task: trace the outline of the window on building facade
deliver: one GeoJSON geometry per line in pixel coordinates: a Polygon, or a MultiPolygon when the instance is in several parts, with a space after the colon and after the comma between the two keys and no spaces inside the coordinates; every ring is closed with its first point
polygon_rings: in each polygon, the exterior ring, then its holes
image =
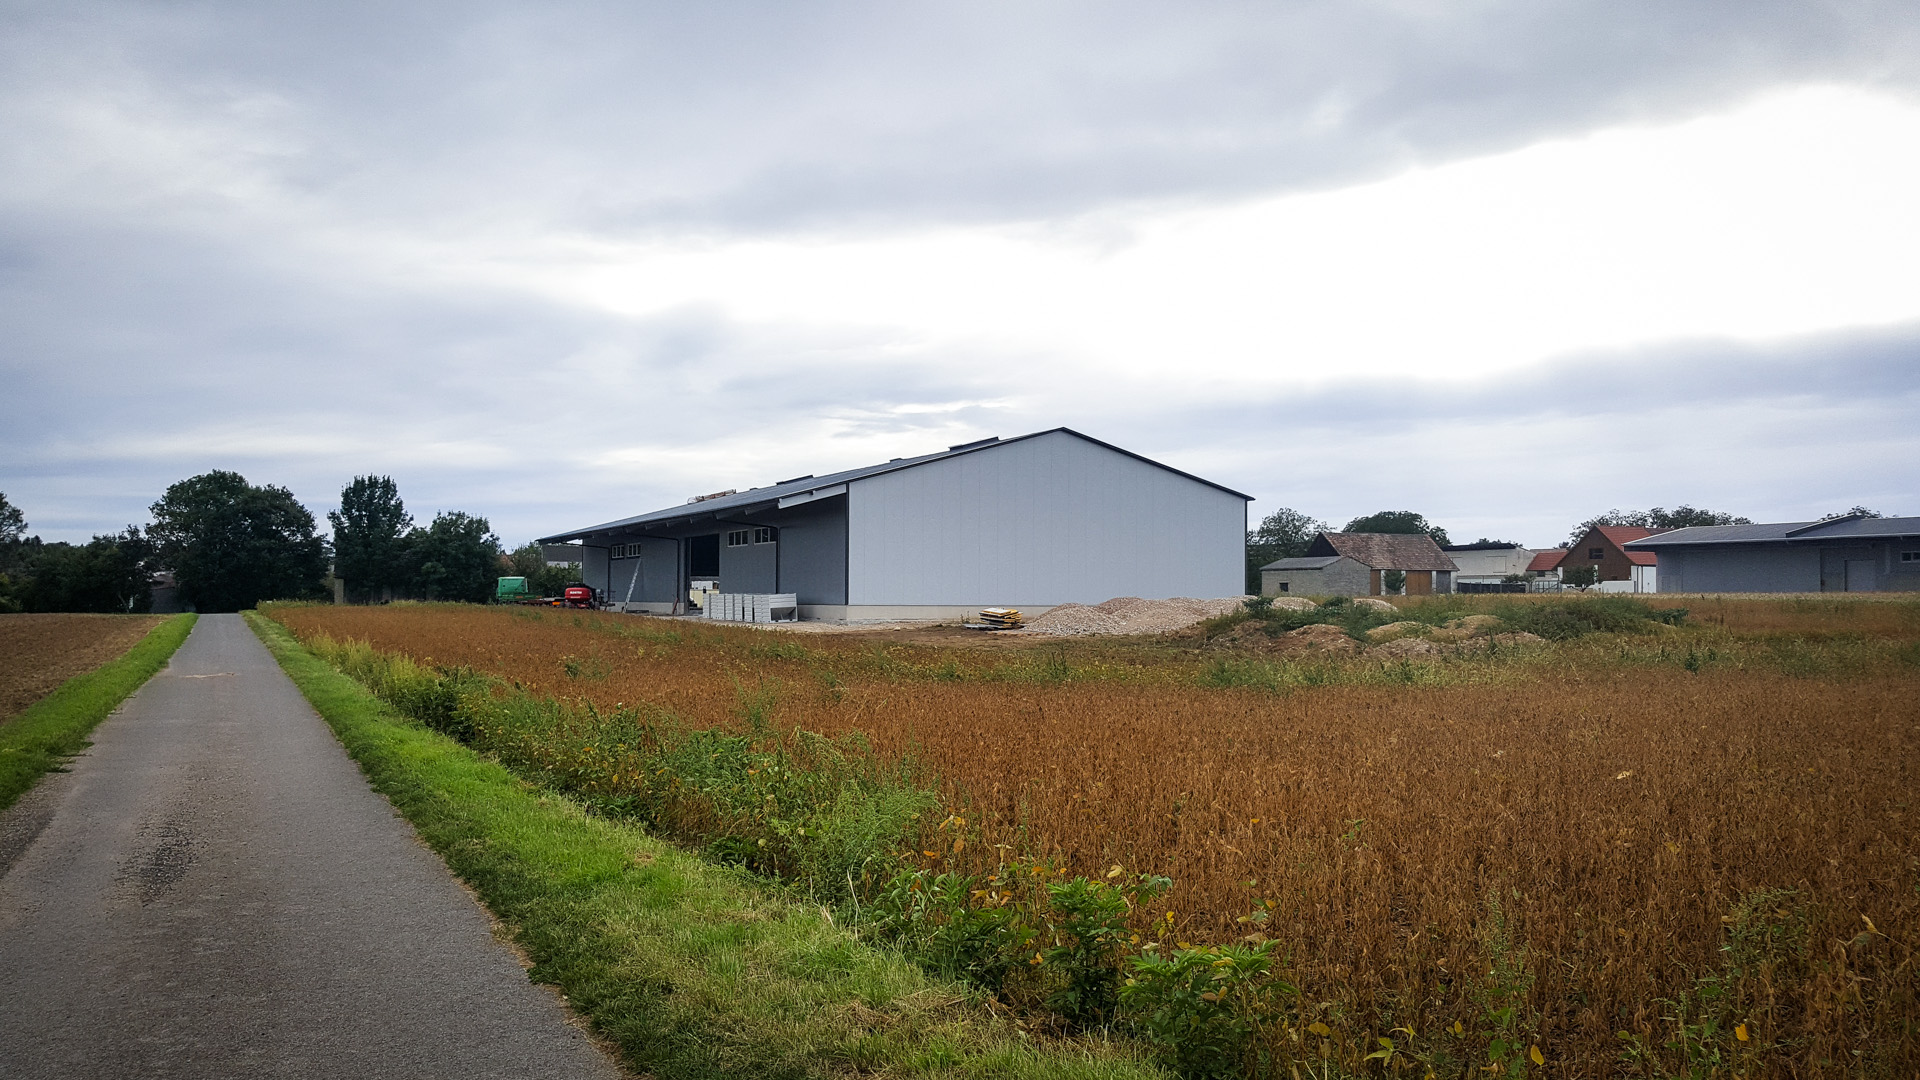
{"type": "Polygon", "coordinates": [[[1290,582],[1279,582],[1277,587],[1279,592],[1286,592],[1290,591],[1290,582]]]}
{"type": "Polygon", "coordinates": [[[747,546],[750,542],[750,530],[735,530],[727,533],[727,543],[729,547],[747,546]]]}
{"type": "Polygon", "coordinates": [[[1920,551],[1902,551],[1900,560],[1904,563],[1920,563],[1920,551]]]}
{"type": "Polygon", "coordinates": [[[776,539],[776,530],[771,527],[756,527],[753,531],[753,543],[758,544],[774,543],[776,539]]]}
{"type": "Polygon", "coordinates": [[[1604,558],[1604,549],[1596,547],[1589,549],[1589,558],[1592,560],[1600,560],[1604,558]]]}

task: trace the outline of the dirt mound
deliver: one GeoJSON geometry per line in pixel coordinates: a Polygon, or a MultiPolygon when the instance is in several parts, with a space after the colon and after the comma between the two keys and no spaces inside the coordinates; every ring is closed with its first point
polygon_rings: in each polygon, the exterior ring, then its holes
{"type": "Polygon", "coordinates": [[[1425,629],[1425,624],[1408,620],[1403,620],[1372,628],[1365,633],[1371,642],[1385,642],[1405,637],[1425,629]]]}
{"type": "Polygon", "coordinates": [[[1350,600],[1353,606],[1363,609],[1386,612],[1392,612],[1396,610],[1393,604],[1383,600],[1367,597],[1360,597],[1350,600]]]}
{"type": "Polygon", "coordinates": [[[1374,647],[1368,650],[1368,656],[1384,658],[1407,658],[1431,655],[1438,651],[1431,642],[1416,637],[1401,637],[1374,647]]]}
{"type": "Polygon", "coordinates": [[[1243,604],[1245,597],[1214,599],[1175,598],[1152,600],[1133,597],[1119,597],[1094,605],[1062,604],[1028,621],[1025,631],[1053,635],[1121,635],[1166,633],[1184,629],[1204,620],[1232,612],[1243,604]]]}
{"type": "Polygon", "coordinates": [[[1358,650],[1361,646],[1341,628],[1330,624],[1312,624],[1279,636],[1273,640],[1273,647],[1282,652],[1323,652],[1350,653],[1358,650]]]}
{"type": "Polygon", "coordinates": [[[1301,597],[1273,597],[1271,601],[1271,608],[1279,610],[1301,611],[1314,609],[1317,605],[1311,600],[1301,597]]]}

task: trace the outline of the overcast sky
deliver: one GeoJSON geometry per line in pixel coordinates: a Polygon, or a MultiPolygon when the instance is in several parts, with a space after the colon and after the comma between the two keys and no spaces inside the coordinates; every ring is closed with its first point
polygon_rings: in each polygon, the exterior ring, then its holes
{"type": "Polygon", "coordinates": [[[41,3],[0,1],[0,488],[44,538],[76,540],[138,522],[167,484],[216,467],[289,488],[320,517],[354,474],[391,474],[416,518],[453,508],[487,516],[508,543],[681,502],[689,496],[1065,425],[1256,495],[1253,516],[1287,505],[1334,522],[1381,509],[1418,509],[1462,539],[1488,536],[1547,546],[1597,511],[1689,503],[1778,521],[1862,505],[1920,515],[1920,6],[1907,2],[1390,2],[1183,4],[41,3]]]}

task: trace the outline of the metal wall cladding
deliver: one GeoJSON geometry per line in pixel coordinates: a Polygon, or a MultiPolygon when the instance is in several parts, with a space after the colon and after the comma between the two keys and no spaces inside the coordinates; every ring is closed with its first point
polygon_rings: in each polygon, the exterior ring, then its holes
{"type": "Polygon", "coordinates": [[[1816,592],[1821,590],[1821,555],[1815,546],[1758,545],[1729,547],[1670,547],[1659,550],[1658,589],[1662,592],[1816,592]]]}
{"type": "Polygon", "coordinates": [[[668,538],[616,538],[615,542],[640,546],[640,555],[609,560],[608,586],[602,597],[612,603],[662,603],[675,601],[678,593],[678,561],[680,556],[677,544],[668,538]]]}
{"type": "Polygon", "coordinates": [[[847,525],[845,496],[837,496],[767,515],[767,519],[779,523],[779,590],[796,593],[800,603],[812,605],[838,605],[847,603],[847,525]]]}
{"type": "Polygon", "coordinates": [[[848,603],[859,605],[989,605],[1015,598],[1024,604],[1095,603],[1117,596],[1166,597],[1225,597],[1243,593],[1246,502],[1242,497],[1064,432],[1056,432],[853,482],[848,493],[848,603]]]}

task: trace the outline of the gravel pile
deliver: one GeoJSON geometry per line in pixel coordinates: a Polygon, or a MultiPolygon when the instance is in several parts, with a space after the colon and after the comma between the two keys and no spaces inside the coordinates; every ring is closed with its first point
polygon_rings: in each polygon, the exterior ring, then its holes
{"type": "Polygon", "coordinates": [[[1206,619],[1229,613],[1240,607],[1245,598],[1200,599],[1184,598],[1150,600],[1133,597],[1120,597],[1095,605],[1063,604],[1029,620],[1025,632],[1053,635],[1121,635],[1166,633],[1184,629],[1206,619]]]}

